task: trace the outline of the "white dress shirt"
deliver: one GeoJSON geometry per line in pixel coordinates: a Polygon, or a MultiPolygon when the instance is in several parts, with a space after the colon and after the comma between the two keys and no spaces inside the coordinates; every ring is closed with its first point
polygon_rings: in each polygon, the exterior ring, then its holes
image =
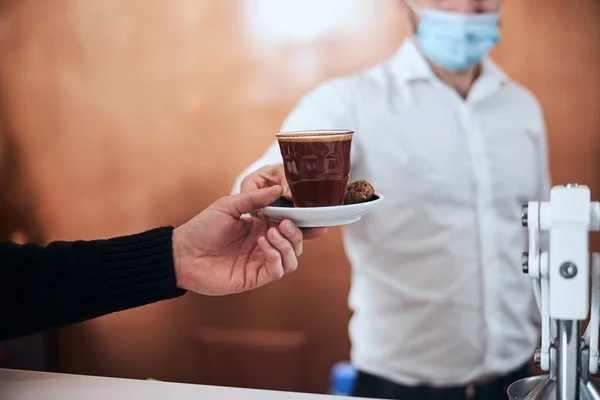
{"type": "MultiPolygon", "coordinates": [[[[436,386],[462,385],[487,376],[507,373],[523,364],[530,358],[538,341],[539,313],[533,296],[530,279],[521,272],[520,255],[526,250],[527,230],[520,225],[521,206],[531,200],[547,200],[550,188],[545,131],[542,112],[534,96],[524,88],[510,81],[491,60],[484,60],[481,75],[474,84],[466,100],[436,77],[412,40],[408,39],[390,59],[358,75],[335,79],[320,85],[302,99],[283,124],[283,131],[318,129],[353,129],[351,181],[366,179],[386,198],[382,205],[358,222],[344,227],[344,243],[353,271],[349,304],[354,312],[349,329],[352,346],[351,359],[356,368],[405,385],[426,384],[436,386]]],[[[237,193],[242,178],[263,165],[283,163],[278,146],[275,141],[265,154],[239,177],[234,188],[237,193]]]]}

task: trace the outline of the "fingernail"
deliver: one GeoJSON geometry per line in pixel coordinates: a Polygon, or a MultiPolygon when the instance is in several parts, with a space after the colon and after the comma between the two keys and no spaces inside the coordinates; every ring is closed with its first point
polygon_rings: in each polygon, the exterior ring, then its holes
{"type": "Polygon", "coordinates": [[[295,227],[293,223],[289,222],[285,225],[287,226],[286,230],[288,235],[291,235],[295,233],[295,227]]]}
{"type": "Polygon", "coordinates": [[[282,240],[282,236],[280,234],[277,230],[273,230],[273,240],[276,242],[280,242],[278,241],[282,240]]]}

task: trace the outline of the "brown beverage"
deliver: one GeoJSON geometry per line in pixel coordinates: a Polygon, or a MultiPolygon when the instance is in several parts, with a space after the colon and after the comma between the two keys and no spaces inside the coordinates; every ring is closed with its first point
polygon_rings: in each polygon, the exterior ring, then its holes
{"type": "Polygon", "coordinates": [[[294,202],[295,207],[317,207],[342,205],[344,201],[344,196],[349,177],[350,167],[350,151],[353,132],[346,130],[342,131],[308,131],[276,134],[284,162],[284,169],[294,202]]]}

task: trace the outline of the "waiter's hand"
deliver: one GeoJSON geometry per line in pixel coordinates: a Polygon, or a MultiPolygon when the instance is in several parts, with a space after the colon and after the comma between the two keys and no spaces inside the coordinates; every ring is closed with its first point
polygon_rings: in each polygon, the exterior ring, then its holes
{"type": "Polygon", "coordinates": [[[283,188],[283,197],[289,200],[292,200],[292,196],[289,187],[285,174],[283,164],[276,164],[272,165],[268,165],[257,170],[244,179],[241,184],[241,193],[250,190],[269,187],[275,185],[281,185],[283,188]]]}
{"type": "MultiPolygon", "coordinates": [[[[289,200],[292,200],[292,196],[285,174],[283,164],[275,164],[263,167],[248,175],[241,183],[240,190],[242,193],[258,189],[271,187],[275,185],[279,185],[283,187],[283,192],[282,196],[289,200]]],[[[327,232],[327,228],[312,228],[308,229],[303,229],[304,238],[308,240],[317,238],[322,236],[327,232]]]]}
{"type": "MultiPolygon", "coordinates": [[[[270,224],[267,220],[255,216],[246,218],[241,215],[258,210],[274,201],[282,195],[284,189],[279,184],[262,189],[250,190],[242,194],[221,198],[187,223],[175,229],[173,233],[173,251],[178,287],[207,295],[223,295],[242,292],[256,288],[280,278],[296,269],[298,265],[298,258],[303,252],[303,233],[292,221],[286,220],[277,225],[270,224]]],[[[314,231],[310,238],[316,238],[325,233],[314,231]]]]}

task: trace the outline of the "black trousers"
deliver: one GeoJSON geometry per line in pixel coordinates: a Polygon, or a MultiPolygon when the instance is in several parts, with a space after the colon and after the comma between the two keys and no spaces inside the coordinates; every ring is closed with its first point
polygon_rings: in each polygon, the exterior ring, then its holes
{"type": "Polygon", "coordinates": [[[353,397],[405,400],[508,400],[507,390],[508,386],[514,382],[521,379],[532,375],[528,365],[526,365],[509,374],[488,383],[473,387],[473,390],[469,396],[469,387],[459,387],[437,388],[425,386],[410,387],[401,385],[382,378],[378,377],[359,371],[353,393],[353,397]]]}

